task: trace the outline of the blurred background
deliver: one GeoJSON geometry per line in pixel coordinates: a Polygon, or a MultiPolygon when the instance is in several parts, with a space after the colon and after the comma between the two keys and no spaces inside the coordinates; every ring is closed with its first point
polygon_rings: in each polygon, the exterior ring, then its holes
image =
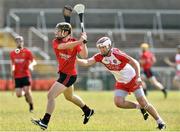
{"type": "MultiPolygon", "coordinates": [[[[172,80],[175,74],[175,70],[164,63],[163,59],[167,56],[173,59],[176,52],[176,46],[179,45],[180,39],[180,0],[101,0],[23,0],[0,0],[0,90],[11,90],[15,88],[12,79],[10,69],[10,65],[9,52],[15,48],[15,41],[14,37],[18,34],[23,36],[25,40],[25,47],[28,47],[33,53],[38,64],[32,73],[33,81],[32,90],[48,90],[53,82],[55,81],[58,76],[57,71],[57,62],[53,51],[51,42],[54,37],[54,29],[56,24],[63,21],[62,9],[66,4],[73,6],[78,3],[82,3],[86,6],[85,13],[85,26],[88,38],[88,42],[89,58],[97,51],[95,44],[98,39],[103,36],[108,36],[113,40],[113,45],[135,58],[138,59],[140,51],[139,47],[142,42],[146,42],[151,45],[151,49],[155,54],[157,58],[157,62],[153,68],[157,72],[156,77],[170,90],[176,90],[172,85],[172,80]]],[[[77,89],[84,90],[110,90],[114,89],[114,78],[110,73],[106,72],[103,66],[99,64],[93,67],[85,68],[78,66],[78,79],[75,85],[76,85],[77,89]]],[[[81,31],[79,19],[77,14],[73,13],[71,20],[71,22],[73,29],[73,36],[78,37],[81,31]]]]}

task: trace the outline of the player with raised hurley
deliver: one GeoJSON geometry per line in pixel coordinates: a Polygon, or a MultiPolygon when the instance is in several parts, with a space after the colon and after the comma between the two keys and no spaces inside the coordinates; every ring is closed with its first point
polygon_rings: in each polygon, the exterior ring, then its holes
{"type": "Polygon", "coordinates": [[[73,37],[72,36],[72,28],[70,23],[66,22],[61,22],[56,25],[55,32],[55,38],[52,42],[52,46],[58,62],[59,63],[58,70],[59,77],[54,83],[51,87],[49,91],[47,96],[48,98],[47,104],[46,111],[42,119],[38,120],[39,119],[33,119],[31,120],[34,124],[39,126],[40,128],[44,130],[48,128],[48,125],[55,107],[55,100],[59,95],[64,94],[65,98],[77,106],[81,108],[84,114],[83,124],[89,123],[88,122],[90,118],[94,113],[94,110],[87,106],[85,103],[79,96],[75,95],[74,91],[74,87],[73,85],[76,81],[77,77],[76,62],[76,58],[78,54],[82,58],[87,58],[88,54],[87,45],[83,42],[87,40],[86,32],[81,33],[79,40],[73,37]]]}

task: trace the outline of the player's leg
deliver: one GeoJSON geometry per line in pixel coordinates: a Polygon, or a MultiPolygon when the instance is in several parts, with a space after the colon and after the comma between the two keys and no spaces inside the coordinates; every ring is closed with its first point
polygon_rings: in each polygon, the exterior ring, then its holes
{"type": "Polygon", "coordinates": [[[78,96],[74,94],[74,86],[73,85],[69,87],[64,91],[63,95],[64,94],[65,99],[71,102],[80,107],[83,107],[85,104],[83,100],[78,96]]]}
{"type": "Polygon", "coordinates": [[[143,89],[145,95],[147,96],[147,86],[145,81],[142,81],[142,85],[143,89]]]}
{"type": "MultiPolygon", "coordinates": [[[[138,98],[142,96],[145,96],[144,92],[141,87],[137,89],[133,92],[136,98],[138,98]]],[[[143,116],[144,120],[147,120],[149,115],[145,109],[140,105],[139,104],[139,108],[143,116]]]]}
{"type": "Polygon", "coordinates": [[[25,93],[23,89],[21,88],[15,88],[16,95],[17,97],[21,97],[24,96],[25,93]]]}
{"type": "Polygon", "coordinates": [[[145,95],[147,96],[147,86],[145,81],[147,81],[146,75],[145,74],[141,74],[142,84],[143,90],[145,95]]]}
{"type": "Polygon", "coordinates": [[[151,76],[153,77],[149,78],[150,83],[156,87],[156,88],[160,89],[163,93],[165,98],[167,97],[167,92],[165,87],[158,81],[157,80],[155,76],[151,76]]]}
{"type": "Polygon", "coordinates": [[[180,91],[180,76],[176,75],[173,79],[173,85],[174,87],[179,89],[180,91]]]}
{"type": "Polygon", "coordinates": [[[55,106],[55,99],[57,96],[65,91],[67,87],[62,84],[58,82],[55,82],[51,87],[49,91],[47,96],[48,100],[46,111],[47,114],[51,115],[53,113],[55,106]]]}
{"type": "Polygon", "coordinates": [[[138,89],[134,92],[134,93],[136,97],[137,100],[141,106],[143,108],[155,119],[158,125],[159,130],[160,129],[164,129],[165,128],[165,124],[164,122],[156,110],[153,106],[153,105],[150,104],[144,95],[142,88],[138,89]]]}
{"type": "Polygon", "coordinates": [[[81,108],[84,113],[85,118],[84,119],[83,123],[85,124],[89,121],[90,117],[94,114],[94,110],[89,108],[82,99],[78,96],[74,94],[74,89],[73,85],[69,87],[64,91],[64,95],[67,100],[73,103],[81,108]]]}
{"type": "Polygon", "coordinates": [[[153,85],[157,88],[161,90],[163,92],[165,99],[167,96],[167,92],[165,87],[158,81],[157,80],[153,73],[154,72],[150,69],[146,70],[144,72],[146,76],[152,85],[153,85]]]}
{"type": "Polygon", "coordinates": [[[26,102],[29,104],[29,111],[32,112],[33,112],[34,107],[33,104],[32,94],[31,90],[31,86],[26,86],[24,87],[25,95],[24,94],[26,102]]]}
{"type": "Polygon", "coordinates": [[[47,129],[49,121],[50,121],[50,119],[55,107],[55,98],[60,94],[64,92],[69,86],[73,85],[73,84],[76,80],[77,76],[75,74],[74,76],[68,75],[64,73],[60,72],[59,74],[59,78],[58,79],[51,87],[48,93],[48,100],[46,110],[46,112],[42,120],[36,120],[32,119],[32,122],[35,124],[40,126],[43,130],[47,129]]]}
{"type": "Polygon", "coordinates": [[[32,119],[32,122],[35,124],[40,126],[43,130],[47,129],[49,121],[50,121],[50,119],[55,107],[55,99],[57,96],[65,91],[67,87],[60,83],[56,81],[51,87],[49,91],[47,96],[48,100],[46,110],[46,112],[42,120],[41,119],[39,120],[32,119]]]}
{"type": "Polygon", "coordinates": [[[32,112],[33,110],[33,102],[31,88],[31,84],[30,77],[26,77],[22,78],[22,81],[23,89],[25,93],[25,96],[24,94],[26,102],[29,104],[29,111],[32,112]]]}
{"type": "Polygon", "coordinates": [[[116,89],[115,92],[114,101],[115,105],[119,108],[130,109],[134,109],[140,106],[139,105],[139,104],[132,101],[129,101],[125,100],[125,98],[128,94],[128,92],[120,89],[116,89]]]}
{"type": "MultiPolygon", "coordinates": [[[[139,104],[134,102],[125,100],[125,98],[128,94],[129,93],[123,90],[115,90],[115,95],[114,102],[117,107],[127,109],[137,109],[141,110],[142,115],[143,113],[143,117],[146,121],[148,117],[147,111],[142,108],[141,107],[139,104]]],[[[144,96],[144,93],[143,94],[144,96]]]]}

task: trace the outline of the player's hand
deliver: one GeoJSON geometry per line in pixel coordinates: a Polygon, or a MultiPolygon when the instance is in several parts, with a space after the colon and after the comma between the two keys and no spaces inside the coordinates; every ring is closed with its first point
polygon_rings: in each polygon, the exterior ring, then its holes
{"type": "Polygon", "coordinates": [[[142,84],[142,80],[141,77],[137,77],[136,80],[136,84],[141,85],[142,84]]]}
{"type": "Polygon", "coordinates": [[[81,34],[80,41],[84,43],[86,41],[87,43],[87,37],[86,32],[84,32],[81,34]]]}
{"type": "Polygon", "coordinates": [[[29,68],[32,72],[34,70],[34,66],[33,65],[29,65],[29,68]]]}
{"type": "Polygon", "coordinates": [[[37,63],[34,59],[29,66],[29,68],[32,72],[34,70],[34,66],[38,64],[37,63]]]}
{"type": "Polygon", "coordinates": [[[164,60],[164,62],[168,63],[169,62],[169,58],[167,57],[165,57],[164,60]]]}

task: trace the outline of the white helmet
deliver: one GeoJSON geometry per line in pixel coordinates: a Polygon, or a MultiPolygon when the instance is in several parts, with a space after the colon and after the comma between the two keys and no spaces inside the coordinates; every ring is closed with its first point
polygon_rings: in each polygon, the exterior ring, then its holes
{"type": "Polygon", "coordinates": [[[15,40],[20,39],[18,40],[24,41],[23,37],[18,35],[18,36],[15,37],[15,40]]]}
{"type": "Polygon", "coordinates": [[[96,43],[97,48],[102,47],[106,47],[108,49],[112,48],[111,47],[111,41],[109,37],[103,37],[99,39],[96,43]]]}
{"type": "Polygon", "coordinates": [[[24,44],[24,38],[23,37],[18,35],[18,36],[15,37],[15,40],[17,45],[17,51],[15,52],[19,53],[19,50],[18,49],[22,49],[24,44]]]}

